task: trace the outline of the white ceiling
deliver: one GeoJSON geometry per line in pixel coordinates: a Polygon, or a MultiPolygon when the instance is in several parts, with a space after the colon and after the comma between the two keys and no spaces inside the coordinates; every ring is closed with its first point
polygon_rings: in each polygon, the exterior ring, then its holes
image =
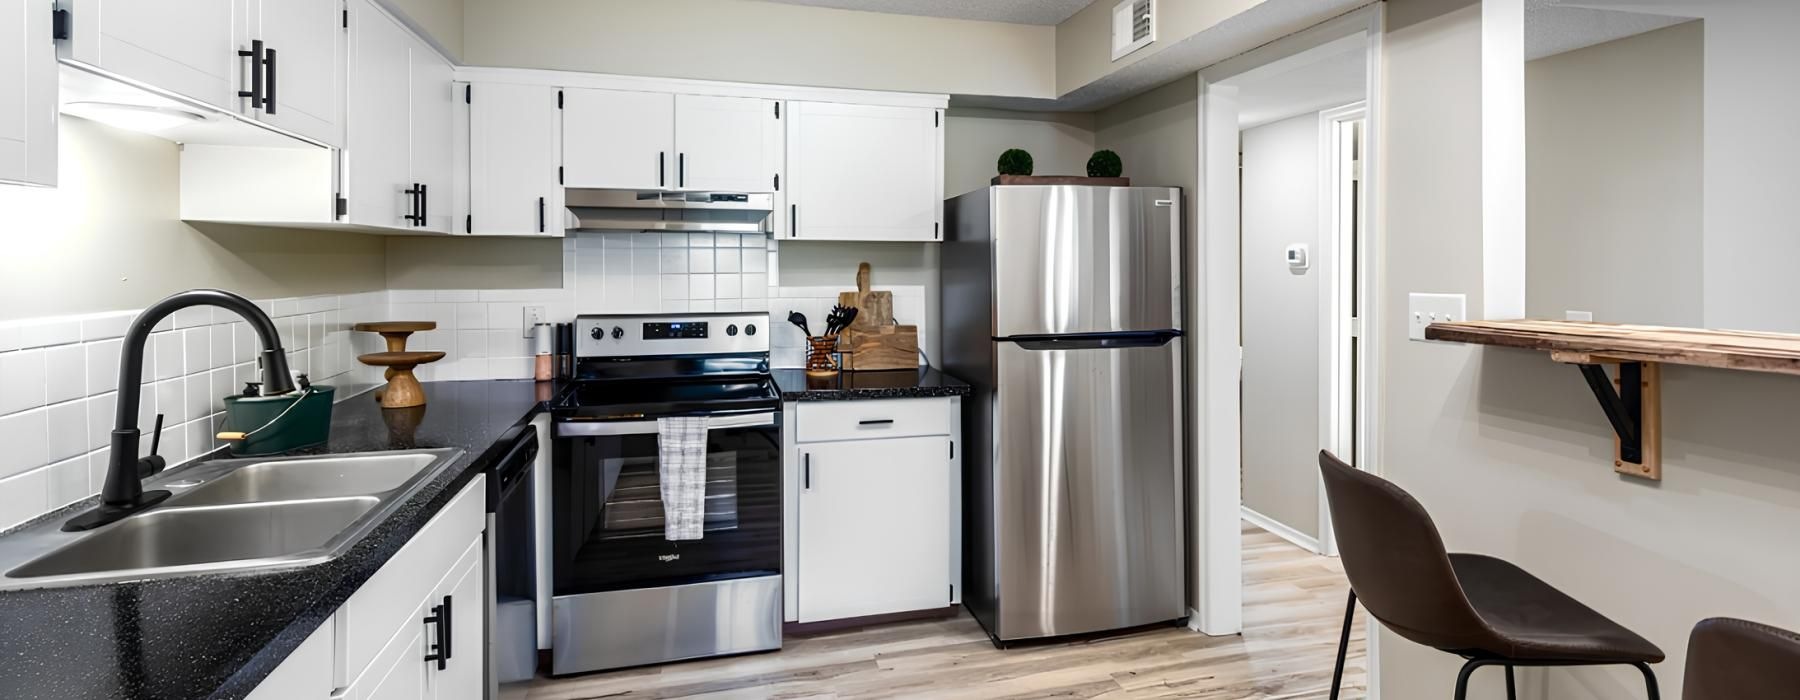
{"type": "Polygon", "coordinates": [[[1580,0],[1525,0],[1524,9],[1525,51],[1527,60],[1533,60],[1643,33],[1685,22],[1691,18],[1564,6],[1580,0]]]}
{"type": "Polygon", "coordinates": [[[1295,116],[1354,103],[1366,97],[1366,49],[1363,41],[1342,41],[1314,57],[1287,70],[1261,75],[1238,83],[1239,128],[1247,129],[1295,116]]]}
{"type": "Polygon", "coordinates": [[[1088,5],[1095,0],[764,0],[769,2],[885,13],[988,21],[1034,25],[1057,25],[1088,5]]]}

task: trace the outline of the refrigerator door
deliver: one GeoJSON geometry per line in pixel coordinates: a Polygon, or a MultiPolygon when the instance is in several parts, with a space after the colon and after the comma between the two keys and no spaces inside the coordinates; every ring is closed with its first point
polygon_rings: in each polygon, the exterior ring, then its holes
{"type": "Polygon", "coordinates": [[[992,206],[995,336],[1083,333],[1180,328],[1180,189],[1161,187],[1099,187],[1066,185],[994,187],[992,206]]]}
{"type": "Polygon", "coordinates": [[[996,639],[1013,640],[1111,630],[1179,619],[1185,616],[1182,454],[1181,341],[1177,332],[1021,338],[1012,342],[996,342],[995,439],[991,477],[994,537],[992,589],[997,599],[991,611],[973,608],[996,639]]]}

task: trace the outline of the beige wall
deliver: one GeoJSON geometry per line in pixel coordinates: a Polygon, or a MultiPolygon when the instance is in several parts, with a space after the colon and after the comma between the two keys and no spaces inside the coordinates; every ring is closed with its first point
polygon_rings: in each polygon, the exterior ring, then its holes
{"type": "Polygon", "coordinates": [[[385,273],[388,289],[550,289],[563,287],[563,248],[561,238],[390,237],[384,239],[386,256],[385,273]]]}
{"type": "MultiPolygon", "coordinates": [[[[1461,292],[1469,295],[1469,308],[1481,308],[1480,9],[1442,0],[1392,0],[1389,4],[1382,153],[1383,301],[1380,471],[1416,496],[1433,515],[1451,550],[1483,552],[1509,559],[1649,638],[1670,656],[1657,670],[1667,692],[1680,687],[1686,636],[1695,622],[1712,614],[1740,616],[1800,629],[1800,598],[1792,593],[1800,570],[1791,535],[1800,518],[1800,436],[1788,424],[1800,406],[1800,378],[1676,367],[1664,370],[1665,479],[1657,484],[1619,477],[1611,471],[1611,432],[1576,372],[1537,353],[1407,341],[1404,320],[1406,292],[1461,292]]],[[[1460,660],[1383,632],[1379,642],[1383,700],[1441,699],[1450,691],[1460,660]]],[[[1614,669],[1521,670],[1521,698],[1643,698],[1636,674],[1614,669]]],[[[1500,697],[1499,673],[1481,673],[1471,697],[1500,697]]],[[[1771,298],[1765,309],[1786,304],[1771,298]]]]}
{"type": "Polygon", "coordinates": [[[953,108],[946,115],[944,197],[953,197],[988,185],[996,173],[999,154],[1009,148],[1023,148],[1033,155],[1035,175],[1085,175],[1086,162],[1095,150],[1095,116],[1090,113],[1022,112],[985,109],[953,108]]]}
{"type": "Polygon", "coordinates": [[[391,9],[397,11],[430,36],[451,54],[451,58],[460,60],[464,50],[464,30],[465,0],[380,0],[391,9]]]}
{"type": "Polygon", "coordinates": [[[1321,255],[1319,205],[1319,114],[1310,113],[1242,131],[1241,223],[1242,361],[1242,505],[1311,538],[1319,533],[1319,491],[1314,462],[1320,439],[1320,280],[1325,268],[1322,258],[1303,274],[1294,274],[1285,262],[1285,248],[1292,244],[1306,244],[1315,256],[1321,255]]]}
{"type": "Polygon", "coordinates": [[[1528,228],[1527,314],[1536,318],[1562,318],[1565,310],[1591,310],[1597,320],[1687,326],[1702,326],[1702,24],[1693,22],[1529,62],[1526,67],[1528,228]]]}
{"type": "Polygon", "coordinates": [[[1111,56],[1111,14],[1118,0],[1098,0],[1057,26],[1055,36],[1055,85],[1057,95],[1066,94],[1110,74],[1119,69],[1154,55],[1174,44],[1265,1],[1261,0],[1164,0],[1156,5],[1156,41],[1114,62],[1111,56]]]}
{"type": "Polygon", "coordinates": [[[214,225],[191,226],[178,220],[178,146],[165,140],[106,127],[75,118],[63,118],[59,138],[61,175],[58,188],[0,187],[0,208],[7,216],[0,229],[0,320],[141,308],[170,293],[196,287],[217,287],[259,298],[380,290],[384,283],[383,243],[378,237],[334,232],[214,225]]]}
{"type": "Polygon", "coordinates": [[[467,64],[556,69],[636,75],[868,89],[1038,97],[1053,97],[1056,31],[1050,27],[873,13],[739,0],[466,0],[464,53],[467,64]]]}

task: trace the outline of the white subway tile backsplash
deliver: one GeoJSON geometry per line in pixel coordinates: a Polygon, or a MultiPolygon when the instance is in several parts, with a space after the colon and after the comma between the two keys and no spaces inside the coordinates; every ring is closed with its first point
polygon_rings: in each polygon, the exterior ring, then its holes
{"type": "Polygon", "coordinates": [[[214,325],[207,329],[209,343],[208,364],[211,368],[226,367],[234,363],[233,336],[233,328],[229,325],[214,325]]]}
{"type": "Polygon", "coordinates": [[[145,372],[149,377],[159,380],[177,377],[183,373],[184,350],[182,345],[183,341],[181,333],[177,331],[151,333],[148,345],[152,358],[146,361],[153,366],[153,371],[145,372]]]}
{"type": "Polygon", "coordinates": [[[7,414],[43,406],[45,402],[45,352],[40,349],[27,349],[0,353],[0,393],[0,414],[7,414]]]}
{"type": "Polygon", "coordinates": [[[763,251],[759,250],[746,249],[742,253],[741,267],[743,272],[750,273],[763,273],[769,269],[769,255],[763,251]]]}
{"type": "Polygon", "coordinates": [[[664,274],[660,276],[661,299],[665,301],[674,300],[686,300],[689,292],[688,285],[688,276],[680,274],[664,274]]]}
{"type": "Polygon", "coordinates": [[[715,252],[715,271],[721,273],[736,273],[741,271],[741,264],[742,256],[739,248],[717,248],[715,252]]]}
{"type": "Polygon", "coordinates": [[[709,233],[689,233],[689,247],[713,247],[715,244],[715,234],[709,233]]]}
{"type": "Polygon", "coordinates": [[[46,347],[78,342],[80,338],[80,321],[73,318],[34,320],[23,325],[20,341],[20,348],[46,347]]]}
{"type": "Polygon", "coordinates": [[[6,447],[0,451],[0,477],[22,473],[48,464],[48,442],[47,409],[39,408],[0,417],[0,444],[6,447]]]}
{"type": "Polygon", "coordinates": [[[455,304],[456,328],[462,330],[488,329],[488,308],[486,304],[471,299],[466,302],[455,304]]]}
{"type": "MultiPolygon", "coordinates": [[[[714,276],[714,298],[719,300],[738,299],[742,297],[741,274],[719,274],[714,276]]],[[[721,309],[721,311],[737,309],[721,309]]]]}
{"type": "MultiPolygon", "coordinates": [[[[716,271],[716,250],[709,248],[690,248],[689,255],[688,273],[712,273],[716,271]]],[[[697,236],[702,234],[692,234],[697,236]]]]}
{"type": "Polygon", "coordinates": [[[183,374],[188,374],[210,370],[210,336],[209,329],[204,327],[186,329],[182,331],[183,355],[183,374]]]}
{"type": "Polygon", "coordinates": [[[23,332],[21,326],[15,322],[9,323],[0,323],[0,353],[19,349],[23,332]]]}
{"type": "Polygon", "coordinates": [[[45,386],[45,403],[52,404],[67,401],[86,396],[86,370],[84,349],[79,343],[52,347],[44,350],[45,368],[43,379],[45,386]]]}
{"type": "Polygon", "coordinates": [[[747,273],[742,275],[742,296],[746,299],[763,299],[769,294],[767,274],[751,274],[747,273]]]}
{"type": "Polygon", "coordinates": [[[87,399],[54,404],[46,409],[47,423],[46,460],[57,461],[83,454],[91,449],[89,438],[89,425],[86,411],[87,399]]]}
{"type": "Polygon", "coordinates": [[[688,276],[689,282],[689,290],[690,310],[699,310],[692,302],[708,300],[715,298],[716,291],[715,276],[710,274],[691,274],[688,276]]]}
{"type": "Polygon", "coordinates": [[[46,509],[58,508],[85,498],[98,490],[98,485],[89,486],[91,481],[88,465],[89,459],[85,453],[51,465],[47,470],[47,498],[46,509]]]}
{"type": "Polygon", "coordinates": [[[484,358],[488,356],[488,330],[469,330],[465,327],[456,331],[456,344],[461,358],[484,358]]]}
{"type": "Polygon", "coordinates": [[[48,469],[40,469],[0,481],[0,528],[10,527],[30,519],[49,509],[48,488],[48,469]]]}
{"type": "Polygon", "coordinates": [[[682,248],[665,248],[659,251],[660,257],[659,271],[663,274],[682,273],[689,273],[689,252],[682,248]]]}
{"type": "Polygon", "coordinates": [[[80,320],[81,334],[81,341],[95,341],[123,337],[135,315],[129,312],[97,314],[84,317],[80,320]]]}
{"type": "Polygon", "coordinates": [[[156,398],[156,411],[165,415],[165,426],[186,421],[193,417],[185,395],[186,379],[179,377],[157,382],[154,386],[154,394],[156,398]]]}
{"type": "Polygon", "coordinates": [[[688,246],[689,234],[680,232],[672,233],[661,233],[660,240],[661,247],[668,248],[679,248],[688,246]]]}
{"type": "Polygon", "coordinates": [[[212,324],[212,314],[213,308],[209,306],[192,306],[177,310],[173,316],[175,329],[183,329],[206,326],[212,324]]]}

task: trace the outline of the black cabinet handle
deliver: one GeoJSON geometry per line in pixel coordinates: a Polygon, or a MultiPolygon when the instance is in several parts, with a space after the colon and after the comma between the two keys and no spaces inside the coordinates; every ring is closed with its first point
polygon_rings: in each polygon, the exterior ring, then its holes
{"type": "Polygon", "coordinates": [[[887,425],[896,422],[892,419],[871,419],[869,420],[863,420],[859,421],[859,425],[887,425]]]}
{"type": "Polygon", "coordinates": [[[798,237],[797,226],[797,204],[790,205],[790,237],[798,237]]]}
{"type": "Polygon", "coordinates": [[[264,101],[263,42],[259,40],[253,40],[251,49],[247,51],[241,50],[237,51],[238,56],[250,58],[250,69],[252,86],[250,91],[238,91],[238,96],[250,98],[251,108],[261,108],[264,101]]]}
{"type": "MultiPolygon", "coordinates": [[[[454,610],[452,596],[446,594],[443,598],[442,609],[441,633],[442,655],[446,661],[453,658],[454,623],[452,614],[454,610]]],[[[440,664],[440,670],[444,667],[440,664]]]]}
{"type": "Polygon", "coordinates": [[[449,612],[445,605],[435,605],[431,607],[432,614],[423,619],[424,624],[433,625],[433,640],[430,646],[431,651],[423,658],[427,663],[435,662],[438,670],[446,670],[448,658],[448,636],[446,632],[449,620],[449,612]]]}
{"type": "Polygon", "coordinates": [[[277,56],[276,49],[268,48],[265,53],[263,65],[267,72],[266,83],[266,93],[263,99],[264,111],[268,114],[277,114],[277,79],[278,73],[276,60],[277,56]]]}
{"type": "Polygon", "coordinates": [[[658,186],[661,187],[665,186],[666,152],[659,152],[658,157],[658,186]]]}
{"type": "Polygon", "coordinates": [[[540,196],[537,203],[538,207],[538,232],[545,232],[546,224],[545,198],[540,196]]]}
{"type": "Polygon", "coordinates": [[[417,184],[418,189],[419,209],[417,223],[418,226],[426,226],[428,219],[428,186],[423,183],[417,184]]]}
{"type": "Polygon", "coordinates": [[[683,152],[678,154],[678,187],[685,187],[685,153],[683,152]]]}
{"type": "Polygon", "coordinates": [[[422,189],[421,183],[412,183],[413,187],[402,191],[409,195],[410,202],[409,207],[409,214],[402,217],[404,219],[412,223],[413,227],[421,224],[423,219],[420,196],[422,189]]]}
{"type": "Polygon", "coordinates": [[[810,490],[810,453],[803,454],[803,490],[810,490]]]}

